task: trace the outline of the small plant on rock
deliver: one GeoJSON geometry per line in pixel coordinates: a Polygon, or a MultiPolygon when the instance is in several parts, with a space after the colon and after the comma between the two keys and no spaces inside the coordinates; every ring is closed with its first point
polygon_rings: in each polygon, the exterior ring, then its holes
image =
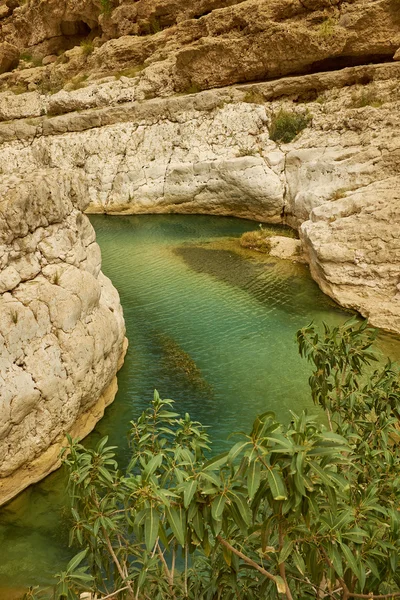
{"type": "Polygon", "coordinates": [[[247,103],[256,104],[265,104],[265,98],[262,93],[256,90],[252,89],[251,89],[246,92],[246,93],[243,98],[243,102],[247,103]]]}
{"type": "Polygon", "coordinates": [[[328,18],[321,23],[319,27],[319,35],[323,37],[328,37],[334,34],[335,30],[336,23],[332,18],[328,18]]]}
{"type": "Polygon", "coordinates": [[[184,94],[193,94],[198,93],[202,91],[199,85],[195,83],[191,83],[185,91],[184,89],[184,94]]]}
{"type": "Polygon", "coordinates": [[[269,131],[270,137],[273,141],[278,142],[289,143],[304,129],[308,126],[311,120],[311,116],[306,113],[298,113],[282,109],[277,113],[272,115],[269,131]]]}
{"type": "Polygon", "coordinates": [[[61,276],[59,271],[58,270],[53,274],[52,283],[55,285],[59,285],[60,283],[60,278],[61,276]]]}
{"type": "Polygon", "coordinates": [[[262,224],[259,225],[259,230],[245,232],[241,237],[239,241],[240,246],[248,249],[255,250],[262,253],[269,253],[271,246],[270,240],[268,239],[272,234],[268,231],[263,228],[262,224]]]}
{"type": "Polygon", "coordinates": [[[107,16],[109,16],[110,15],[112,11],[112,7],[111,0],[100,0],[101,12],[103,14],[107,16]]]}
{"type": "Polygon", "coordinates": [[[369,87],[359,92],[353,92],[351,100],[351,108],[362,108],[367,106],[371,106],[375,108],[381,107],[383,102],[379,97],[377,91],[374,87],[369,87]]]}
{"type": "Polygon", "coordinates": [[[81,41],[80,45],[82,53],[85,55],[90,55],[94,50],[94,45],[92,41],[90,40],[83,40],[85,41],[81,41]]]}

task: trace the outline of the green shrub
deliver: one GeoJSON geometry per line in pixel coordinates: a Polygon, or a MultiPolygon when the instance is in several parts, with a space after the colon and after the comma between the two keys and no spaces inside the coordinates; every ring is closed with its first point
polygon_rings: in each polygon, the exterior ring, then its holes
{"type": "Polygon", "coordinates": [[[246,248],[260,252],[265,253],[269,253],[271,246],[269,238],[272,234],[264,229],[261,225],[259,230],[246,232],[240,237],[239,243],[241,247],[246,248]]]}
{"type": "Polygon", "coordinates": [[[252,89],[246,92],[244,96],[242,101],[246,103],[259,104],[261,104],[259,105],[265,104],[265,99],[262,93],[256,90],[252,89]]]}
{"type": "MultiPolygon", "coordinates": [[[[348,600],[352,598],[392,598],[400,596],[400,515],[399,511],[400,461],[399,424],[400,410],[400,373],[390,362],[373,372],[370,364],[377,359],[372,347],[376,332],[354,318],[343,325],[318,331],[311,325],[296,333],[300,354],[311,363],[310,389],[313,402],[326,411],[326,425],[304,412],[299,415],[293,412],[290,424],[283,426],[269,410],[256,418],[250,434],[241,433],[229,451],[209,457],[210,439],[201,424],[174,412],[173,403],[155,394],[150,407],[131,425],[129,434],[131,461],[122,472],[115,459],[115,447],[108,447],[104,437],[93,450],[71,440],[62,457],[68,471],[73,523],[70,539],[83,548],[58,577],[54,600],[79,598],[79,591],[89,588],[100,597],[111,597],[116,589],[120,600],[303,600],[310,599],[348,600]],[[79,566],[86,557],[88,567],[79,566]]],[[[30,599],[43,597],[32,593],[30,599]]]]}
{"type": "Polygon", "coordinates": [[[371,88],[363,90],[360,92],[353,92],[351,100],[351,107],[356,108],[360,108],[370,106],[377,108],[381,107],[383,103],[381,99],[379,98],[377,90],[373,87],[369,87],[371,88]]]}
{"type": "Polygon", "coordinates": [[[278,142],[289,143],[304,129],[309,125],[311,119],[310,115],[303,113],[298,113],[281,109],[280,111],[272,116],[270,127],[269,129],[270,137],[273,141],[278,142]]]}
{"type": "Polygon", "coordinates": [[[149,25],[150,33],[155,34],[163,30],[162,29],[161,23],[159,17],[152,17],[149,22],[149,25]]]}
{"type": "Polygon", "coordinates": [[[22,83],[17,83],[19,84],[14,85],[9,88],[11,92],[15,94],[15,95],[19,95],[24,93],[28,91],[27,87],[26,85],[22,83]]]}
{"type": "Polygon", "coordinates": [[[111,0],[100,0],[101,13],[107,16],[108,16],[111,14],[112,10],[112,5],[111,0]]]}
{"type": "Polygon", "coordinates": [[[199,85],[195,83],[191,83],[184,91],[183,93],[186,94],[193,94],[198,93],[202,91],[201,87],[199,85]]]}
{"type": "Polygon", "coordinates": [[[94,46],[93,41],[89,40],[83,40],[85,41],[81,41],[80,45],[82,53],[85,55],[87,55],[91,54],[94,50],[94,46]]]}
{"type": "Polygon", "coordinates": [[[72,84],[71,86],[73,90],[77,90],[87,86],[86,85],[85,81],[86,82],[88,78],[88,74],[83,74],[75,76],[71,79],[70,83],[72,84]]]}
{"type": "Polygon", "coordinates": [[[32,53],[31,53],[27,51],[22,53],[21,52],[20,59],[23,60],[27,62],[31,62],[33,57],[32,58],[32,53]]]}
{"type": "Polygon", "coordinates": [[[30,63],[35,67],[42,66],[43,57],[39,55],[34,55],[27,51],[25,52],[24,52],[20,55],[20,59],[26,62],[30,63]]]}

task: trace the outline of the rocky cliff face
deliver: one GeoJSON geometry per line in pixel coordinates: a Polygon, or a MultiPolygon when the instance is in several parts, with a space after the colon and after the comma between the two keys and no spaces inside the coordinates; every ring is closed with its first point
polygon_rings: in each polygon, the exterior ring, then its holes
{"type": "Polygon", "coordinates": [[[3,176],[0,185],[0,461],[0,505],[30,484],[42,478],[59,464],[59,453],[67,432],[76,437],[82,437],[91,431],[116,393],[116,373],[124,354],[124,323],[118,295],[111,283],[100,271],[100,253],[92,227],[82,211],[86,204],[87,189],[81,176],[70,171],[53,169],[51,173],[38,171],[25,177],[18,175],[3,176]]]}
{"type": "Polygon", "coordinates": [[[346,307],[355,308],[377,325],[400,333],[399,183],[400,179],[400,64],[391,58],[400,59],[400,4],[398,0],[184,0],[82,0],[29,0],[21,6],[14,0],[0,0],[0,133],[0,211],[2,215],[0,273],[2,354],[0,374],[6,381],[0,471],[3,499],[23,481],[35,480],[53,466],[64,431],[88,431],[114,393],[114,377],[123,349],[123,324],[117,297],[110,283],[101,275],[98,250],[87,218],[80,213],[90,200],[89,211],[117,214],[179,212],[233,215],[268,222],[283,222],[299,229],[312,274],[324,291],[346,307]],[[291,142],[273,141],[272,130],[281,112],[302,117],[306,126],[291,142]]]}
{"type": "Polygon", "coordinates": [[[126,70],[138,79],[138,94],[144,97],[211,88],[293,74],[323,71],[340,67],[390,60],[400,46],[400,6],[398,0],[194,0],[83,0],[30,0],[19,6],[17,0],[3,0],[3,17],[0,21],[0,40],[22,51],[21,70],[0,79],[0,85],[12,84],[23,87],[53,90],[76,77],[93,79],[103,75],[122,73],[126,70]],[[41,58],[46,65],[45,70],[34,68],[41,58]]]}

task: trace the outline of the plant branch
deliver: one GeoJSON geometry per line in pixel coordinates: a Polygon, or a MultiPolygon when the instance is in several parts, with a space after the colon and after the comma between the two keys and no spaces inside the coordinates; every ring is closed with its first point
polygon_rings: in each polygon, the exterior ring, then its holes
{"type": "Polygon", "coordinates": [[[276,577],[240,551],[236,549],[228,542],[219,535],[218,534],[217,538],[220,543],[240,558],[245,562],[253,567],[266,577],[272,581],[276,583],[276,577]]]}
{"type": "Polygon", "coordinates": [[[173,583],[173,576],[170,570],[169,569],[167,564],[163,553],[158,542],[157,543],[157,552],[160,559],[162,563],[171,589],[172,589],[173,583]]]}
{"type": "Polygon", "coordinates": [[[117,594],[121,592],[129,589],[129,587],[127,586],[124,587],[119,589],[106,596],[102,596],[101,600],[106,600],[112,598],[117,594]]]}
{"type": "MultiPolygon", "coordinates": [[[[288,600],[293,600],[293,598],[287,581],[285,564],[286,563],[283,562],[279,563],[279,571],[285,585],[285,592],[288,600]]],[[[279,525],[279,550],[281,551],[283,544],[284,539],[281,523],[279,525]]]]}
{"type": "MultiPolygon", "coordinates": [[[[119,573],[123,581],[127,578],[126,577],[123,570],[121,565],[115,553],[113,548],[109,537],[107,533],[103,527],[103,534],[106,541],[107,546],[119,573]]],[[[134,594],[133,589],[130,583],[128,582],[127,581],[127,586],[133,597],[134,594]]]]}
{"type": "Polygon", "coordinates": [[[390,598],[400,597],[400,592],[393,592],[395,593],[383,594],[367,594],[349,593],[348,596],[350,598],[357,598],[364,599],[377,600],[392,599],[390,598]]]}

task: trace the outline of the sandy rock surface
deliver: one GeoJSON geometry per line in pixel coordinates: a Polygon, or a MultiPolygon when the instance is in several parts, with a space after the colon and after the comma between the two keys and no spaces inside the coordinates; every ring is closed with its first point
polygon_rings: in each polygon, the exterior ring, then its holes
{"type": "Polygon", "coordinates": [[[293,74],[316,72],[353,65],[390,61],[400,46],[400,7],[395,0],[218,0],[119,0],[82,0],[30,0],[24,4],[0,13],[0,40],[16,46],[21,52],[20,69],[0,76],[0,87],[12,86],[53,92],[71,83],[78,86],[85,78],[94,79],[111,74],[128,75],[140,81],[139,92],[143,98],[230,85],[240,82],[263,80],[293,74]],[[39,68],[40,60],[58,54],[58,60],[39,68]]]}

